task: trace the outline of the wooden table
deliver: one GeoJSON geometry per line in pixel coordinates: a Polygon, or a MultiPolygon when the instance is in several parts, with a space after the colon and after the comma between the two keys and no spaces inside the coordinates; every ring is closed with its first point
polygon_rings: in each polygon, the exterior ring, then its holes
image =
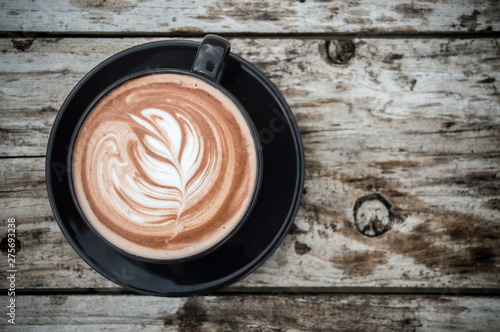
{"type": "Polygon", "coordinates": [[[168,1],[62,0],[0,0],[0,108],[0,228],[1,244],[0,279],[5,290],[10,287],[8,256],[8,223],[14,217],[17,230],[15,296],[1,295],[0,330],[37,331],[90,330],[203,331],[436,330],[498,330],[500,323],[500,10],[499,0],[464,1],[388,0],[377,5],[374,1],[267,0],[245,1],[219,0],[168,1]],[[73,251],[56,224],[46,193],[44,167],[47,139],[57,112],[73,86],[97,64],[121,50],[147,42],[175,38],[198,40],[210,31],[230,39],[233,51],[259,68],[282,92],[297,119],[305,149],[306,175],[301,206],[290,232],[273,256],[247,278],[215,294],[185,298],[162,298],[138,295],[117,286],[93,270],[73,251]],[[15,299],[16,326],[7,322],[10,299],[15,299]]]}

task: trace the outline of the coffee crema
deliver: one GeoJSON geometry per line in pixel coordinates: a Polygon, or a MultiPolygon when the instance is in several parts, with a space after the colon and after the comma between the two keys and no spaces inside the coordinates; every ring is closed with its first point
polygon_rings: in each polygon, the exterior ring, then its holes
{"type": "Polygon", "coordinates": [[[95,230],[112,244],[133,255],[156,259],[174,259],[192,256],[217,244],[235,228],[246,213],[256,189],[258,166],[257,148],[249,126],[237,106],[223,93],[201,79],[188,75],[167,73],[148,75],[126,81],[105,95],[89,113],[80,128],[73,147],[71,174],[76,198],[85,217],[95,230]]]}

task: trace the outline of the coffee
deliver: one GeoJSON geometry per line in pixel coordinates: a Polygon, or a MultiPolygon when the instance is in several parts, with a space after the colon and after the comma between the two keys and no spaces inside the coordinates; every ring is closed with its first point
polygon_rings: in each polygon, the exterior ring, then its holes
{"type": "Polygon", "coordinates": [[[258,158],[254,137],[248,123],[237,106],[223,92],[195,76],[175,73],[147,75],[129,80],[117,86],[98,101],[82,123],[73,146],[71,173],[75,196],[86,219],[99,234],[115,246],[133,255],[156,259],[174,259],[192,256],[216,245],[232,231],[246,214],[253,199],[258,177],[258,158]]]}

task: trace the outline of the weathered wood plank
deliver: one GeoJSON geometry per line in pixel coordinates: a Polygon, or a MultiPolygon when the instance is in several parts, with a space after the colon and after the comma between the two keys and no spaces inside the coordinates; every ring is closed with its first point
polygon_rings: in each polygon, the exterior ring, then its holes
{"type": "MultiPolygon", "coordinates": [[[[469,297],[394,295],[309,295],[242,295],[177,298],[171,299],[129,295],[89,295],[17,296],[16,301],[16,325],[8,327],[8,331],[72,331],[76,328],[91,331],[105,330],[110,331],[259,331],[328,331],[332,330],[351,331],[490,331],[497,330],[500,320],[497,313],[500,309],[500,299],[492,297],[469,297]]],[[[9,300],[3,295],[2,304],[9,300]]]]}
{"type": "MultiPolygon", "coordinates": [[[[365,39],[326,42],[321,40],[232,39],[233,51],[258,66],[280,89],[291,106],[302,134],[306,157],[306,181],[302,205],[291,233],[270,260],[236,287],[321,287],[336,286],[441,287],[500,287],[500,96],[498,92],[500,77],[500,50],[497,39],[466,40],[444,39],[421,40],[365,39]],[[353,210],[357,203],[374,193],[382,194],[392,206],[392,227],[386,234],[375,238],[363,236],[356,230],[353,210]]],[[[151,39],[36,39],[22,52],[16,41],[1,40],[0,93],[2,114],[0,155],[5,156],[43,156],[50,127],[59,107],[72,86],[89,70],[102,60],[120,50],[151,39]]],[[[7,217],[16,217],[19,226],[21,288],[96,287],[114,287],[111,283],[92,270],[72,251],[55,224],[46,195],[44,181],[44,157],[34,158],[9,158],[0,160],[0,227],[4,229],[7,217]]],[[[0,261],[0,279],[5,271],[6,258],[0,261]]]]}
{"type": "Polygon", "coordinates": [[[237,1],[228,0],[164,1],[159,0],[137,1],[112,1],[98,0],[76,1],[72,0],[58,1],[38,1],[26,0],[14,1],[2,0],[0,4],[0,30],[19,32],[139,34],[200,33],[209,32],[230,33],[391,33],[438,32],[467,32],[500,31],[500,9],[498,1],[428,1],[424,0],[408,1],[396,0],[376,2],[366,0],[345,2],[331,1],[281,1],[277,0],[237,1]]]}

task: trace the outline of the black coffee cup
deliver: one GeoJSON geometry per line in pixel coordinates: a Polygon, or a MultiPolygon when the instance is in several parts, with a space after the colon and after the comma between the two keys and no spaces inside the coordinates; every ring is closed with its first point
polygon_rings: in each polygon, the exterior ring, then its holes
{"type": "Polygon", "coordinates": [[[111,281],[140,293],[164,296],[184,296],[208,293],[237,282],[252,272],[268,259],[284,239],[292,225],[299,207],[304,180],[304,153],[299,131],[292,112],[285,99],[274,84],[258,69],[249,62],[233,53],[228,53],[217,71],[211,71],[212,65],[200,67],[212,73],[218,73],[213,80],[207,73],[193,71],[196,55],[201,51],[199,42],[175,39],[159,41],[138,45],[115,54],[99,64],[80,80],[64,101],[54,122],[47,145],[46,166],[46,180],[48,196],[57,224],[70,245],[88,265],[111,281]],[[260,191],[246,222],[223,244],[208,253],[178,261],[166,261],[138,258],[112,246],[90,227],[74,198],[74,190],[69,172],[72,149],[70,144],[89,107],[104,91],[125,78],[140,72],[147,74],[169,70],[178,71],[213,81],[228,90],[247,110],[260,138],[259,154],[265,167],[261,172],[260,191]]]}

